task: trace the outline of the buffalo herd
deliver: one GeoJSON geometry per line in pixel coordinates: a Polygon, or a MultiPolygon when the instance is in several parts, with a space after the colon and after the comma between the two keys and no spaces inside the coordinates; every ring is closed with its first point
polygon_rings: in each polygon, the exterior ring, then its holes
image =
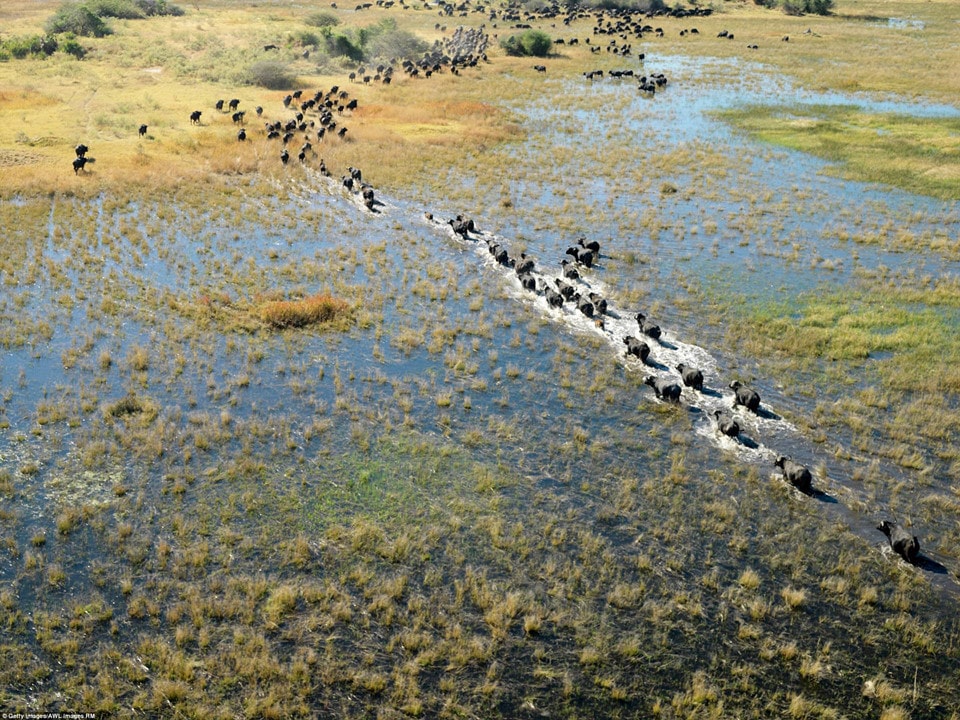
{"type": "MultiPolygon", "coordinates": [[[[514,272],[522,289],[542,296],[549,307],[559,309],[568,303],[600,328],[605,329],[603,318],[610,310],[607,299],[592,291],[581,291],[576,283],[557,278],[549,282],[543,277],[535,278],[536,262],[524,253],[512,254],[499,239],[479,231],[475,221],[461,214],[447,223],[454,234],[467,241],[485,240],[487,249],[497,264],[514,272]]],[[[653,374],[643,376],[643,384],[650,386],[658,400],[679,404],[685,386],[694,392],[717,395],[715,391],[705,390],[703,370],[679,362],[675,367],[678,376],[653,374]]],[[[648,341],[667,346],[662,329],[651,322],[643,312],[634,314],[640,336],[626,335],[622,337],[626,356],[635,358],[645,365],[667,369],[651,359],[651,347],[648,341]]],[[[778,455],[773,462],[785,483],[806,496],[824,496],[813,486],[813,476],[809,468],[785,455],[778,455]]],[[[895,522],[885,520],[876,527],[886,535],[894,552],[911,564],[919,564],[919,540],[895,522]]],[[[575,279],[581,279],[580,272],[590,269],[601,256],[599,243],[580,238],[564,252],[574,260],[564,260],[564,277],[571,280],[566,269],[574,262],[578,267],[575,279]]],[[[731,409],[741,407],[755,414],[764,415],[759,392],[734,379],[728,386],[733,392],[731,409]]],[[[756,446],[742,439],[740,423],[730,410],[718,408],[711,413],[716,431],[722,435],[750,446],[756,446]]],[[[426,219],[434,220],[429,212],[426,219]]]]}
{"type": "MultiPolygon", "coordinates": [[[[534,260],[523,253],[515,257],[497,240],[487,237],[487,249],[497,263],[514,271],[523,290],[542,295],[550,308],[561,308],[568,302],[602,329],[608,309],[607,300],[594,292],[580,293],[574,284],[600,259],[600,243],[581,238],[564,252],[569,258],[561,261],[563,280],[555,279],[552,286],[542,278],[537,282],[534,260]]],[[[297,156],[302,164],[313,155],[309,132],[321,141],[329,132],[343,139],[348,131],[335,117],[357,109],[357,99],[348,99],[348,93],[334,85],[329,92],[319,91],[307,98],[300,89],[283,98],[284,109],[295,112],[292,118],[265,123],[264,133],[267,140],[280,139],[283,146],[278,156],[285,166],[291,155],[286,147],[296,134],[303,134],[304,143],[297,156]]],[[[462,68],[485,62],[489,36],[482,30],[458,28],[452,38],[439,42],[417,62],[404,60],[402,67],[409,77],[429,77],[447,67],[455,76],[462,68]]],[[[598,12],[593,34],[615,36],[607,45],[607,51],[624,57],[633,53],[627,37],[663,36],[663,30],[637,20],[633,10],[607,10],[598,12]]],[[[627,335],[622,338],[626,354],[647,365],[651,363],[649,342],[662,343],[663,331],[640,311],[634,315],[640,337],[627,335]]],[[[908,563],[917,564],[920,558],[920,540],[894,521],[884,520],[877,527],[888,539],[891,549],[908,563]]],[[[774,461],[784,480],[801,493],[814,495],[810,469],[781,454],[774,461]]],[[[678,403],[683,392],[680,383],[670,376],[646,375],[642,381],[651,387],[658,399],[678,403]]],[[[360,195],[365,207],[372,212],[376,204],[373,187],[362,181],[360,170],[351,167],[342,179],[345,188],[360,195]]],[[[736,379],[728,385],[733,392],[732,407],[742,406],[753,413],[760,413],[761,402],[759,394],[736,379]]],[[[236,140],[246,141],[245,111],[239,110],[240,98],[227,101],[219,100],[213,105],[218,112],[230,112],[233,123],[241,126],[236,140]]],[[[718,433],[739,440],[742,427],[731,414],[719,408],[712,413],[718,433]]],[[[696,392],[705,392],[703,371],[680,362],[675,368],[683,385],[696,392]]],[[[393,65],[380,65],[369,73],[363,65],[349,75],[350,80],[390,82],[394,74],[393,65]]],[[[479,232],[474,221],[459,215],[448,223],[455,234],[467,240],[479,232]]],[[[651,94],[668,83],[664,74],[647,74],[637,78],[640,91],[651,94]]],[[[73,169],[77,175],[96,160],[87,156],[89,148],[83,143],[76,145],[73,169]]],[[[520,28],[518,11],[508,9],[498,18],[497,11],[490,11],[490,21],[513,21],[520,28]]],[[[617,79],[636,76],[632,70],[607,71],[607,76],[617,79]]],[[[565,26],[589,11],[573,9],[563,20],[565,26]]],[[[201,125],[202,110],[193,110],[189,116],[190,124],[201,125]]],[[[583,73],[590,81],[604,77],[603,69],[583,73]]],[[[555,4],[539,14],[548,18],[560,12],[555,4]]],[[[556,44],[577,45],[577,39],[557,39],[556,44]]],[[[453,14],[453,6],[441,4],[441,14],[453,14]]],[[[330,176],[321,157],[319,164],[321,175],[330,176]]],[[[681,31],[681,36],[700,34],[695,28],[681,31]]],[[[709,14],[709,8],[697,8],[689,14],[709,14]]],[[[147,135],[146,123],[137,129],[141,139],[147,135]]],[[[717,36],[732,39],[734,33],[724,30],[717,36]]],[[[536,72],[546,73],[546,65],[534,65],[536,72]]],[[[279,49],[274,45],[265,45],[264,50],[279,49]]],[[[256,115],[261,116],[264,108],[257,106],[256,115]]],[[[658,11],[664,15],[684,11],[658,11]]],[[[528,11],[527,17],[533,20],[536,16],[528,11]]]]}

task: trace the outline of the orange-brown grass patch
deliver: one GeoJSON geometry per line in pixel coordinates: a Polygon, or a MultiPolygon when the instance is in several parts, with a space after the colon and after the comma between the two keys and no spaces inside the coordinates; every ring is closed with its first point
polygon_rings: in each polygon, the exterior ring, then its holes
{"type": "Polygon", "coordinates": [[[350,305],[344,300],[325,294],[318,294],[298,300],[266,301],[258,307],[258,315],[262,321],[274,328],[299,328],[321,323],[345,322],[351,313],[350,305]]]}

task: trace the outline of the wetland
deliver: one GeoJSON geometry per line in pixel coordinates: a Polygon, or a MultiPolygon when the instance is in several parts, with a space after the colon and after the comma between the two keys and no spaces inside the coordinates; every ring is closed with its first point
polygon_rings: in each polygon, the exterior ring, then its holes
{"type": "MultiPolygon", "coordinates": [[[[941,57],[957,15],[950,3],[842,3],[831,17],[794,17],[763,8],[723,2],[707,18],[657,18],[666,37],[635,40],[632,56],[589,51],[590,17],[566,25],[533,15],[528,23],[583,45],[555,45],[544,74],[492,44],[480,65],[377,85],[347,79],[357,64],[279,42],[304,91],[344,88],[360,105],[336,118],[350,133],[317,141],[306,161],[283,164],[251,111],[244,144],[215,99],[235,96],[269,120],[290,117],[281,92],[239,83],[225,68],[277,38],[300,37],[311,10],[331,11],[346,28],[389,22],[432,43],[463,25],[506,36],[483,12],[443,18],[419,5],[351,9],[223,2],[185,6],[184,16],[121,21],[81,59],[54,57],[0,62],[0,552],[0,706],[6,712],[83,711],[121,717],[372,717],[957,718],[960,706],[960,334],[960,233],[953,78],[941,57]],[[539,283],[560,279],[565,251],[581,237],[601,243],[600,256],[579,283],[610,302],[602,328],[568,304],[556,309],[490,256],[486,240],[535,259],[539,283]],[[679,404],[657,401],[644,376],[675,376],[679,361],[704,370],[704,391],[684,387],[679,404]],[[912,91],[853,62],[866,46],[918,69],[912,91]],[[913,566],[896,557],[875,525],[892,518],[920,537],[922,561],[913,566]],[[645,364],[623,353],[641,311],[665,330],[645,364]],[[869,134],[911,137],[911,160],[892,175],[874,172],[898,147],[868,142],[869,134]],[[814,494],[787,485],[773,462],[782,453],[812,470],[814,494]],[[625,67],[670,78],[652,97],[608,71],[625,67]],[[377,191],[372,212],[338,179],[353,165],[377,191]],[[761,393],[761,413],[732,407],[734,379],[761,393]],[[738,418],[740,438],[722,436],[711,417],[718,408],[738,418]],[[70,168],[76,142],[88,143],[96,160],[84,174],[70,168]],[[479,232],[458,236],[446,221],[461,213],[475,219],[479,232]],[[701,39],[677,33],[695,22],[701,39]]],[[[27,34],[57,7],[56,3],[12,3],[0,18],[27,34]]]]}

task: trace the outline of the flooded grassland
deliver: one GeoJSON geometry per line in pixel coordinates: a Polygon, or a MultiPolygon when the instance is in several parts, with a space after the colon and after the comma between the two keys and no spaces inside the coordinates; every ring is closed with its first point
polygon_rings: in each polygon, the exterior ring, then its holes
{"type": "MultiPolygon", "coordinates": [[[[721,122],[717,113],[766,102],[802,109],[836,102],[868,112],[931,113],[923,101],[812,91],[753,59],[696,57],[652,47],[642,67],[670,78],[653,98],[638,94],[634,80],[586,81],[581,72],[638,65],[638,60],[568,51],[551,60],[546,74],[492,53],[490,66],[439,79],[434,101],[509,123],[502,136],[476,130],[455,160],[441,122],[386,108],[352,122],[353,142],[316,146],[334,175],[323,177],[315,159],[166,188],[11,194],[0,204],[0,621],[0,705],[5,710],[82,710],[157,717],[751,717],[951,718],[960,706],[959,591],[960,505],[957,244],[960,215],[955,201],[837,177],[818,158],[762,143],[721,122]],[[539,286],[559,278],[565,251],[580,236],[601,243],[600,258],[578,285],[609,300],[603,328],[567,305],[555,309],[490,257],[486,238],[534,258],[539,286]],[[437,153],[401,171],[381,166],[363,140],[384,146],[402,130],[437,153]],[[684,388],[679,405],[656,400],[644,376],[675,377],[678,361],[703,369],[705,389],[684,388]],[[875,524],[895,518],[921,537],[923,563],[908,565],[891,553],[875,524]],[[645,365],[623,353],[640,311],[665,329],[645,365]],[[277,328],[278,302],[332,306],[333,322],[277,328]],[[772,461],[782,453],[810,467],[816,492],[804,495],[784,482],[772,461]],[[378,193],[372,213],[337,178],[355,164],[378,193]],[[760,414],[733,407],[728,383],[738,378],[761,392],[760,414]],[[474,218],[481,232],[459,238],[443,221],[462,212],[474,218]],[[743,428],[738,440],[717,432],[712,412],[732,413],[743,428]],[[403,122],[376,129],[384,114],[403,122]]],[[[275,149],[258,136],[250,154],[275,149]]]]}

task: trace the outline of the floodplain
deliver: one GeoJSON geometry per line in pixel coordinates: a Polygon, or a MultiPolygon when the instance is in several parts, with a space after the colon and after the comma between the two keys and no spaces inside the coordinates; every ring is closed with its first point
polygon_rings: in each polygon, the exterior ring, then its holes
{"type": "MultiPolygon", "coordinates": [[[[368,717],[957,718],[960,711],[960,286],[956,82],[950,58],[958,11],[950,2],[839,2],[830,16],[794,17],[760,6],[718,2],[707,17],[658,17],[626,55],[604,51],[591,14],[570,22],[533,14],[523,22],[562,40],[545,59],[506,56],[498,40],[523,30],[474,7],[444,17],[433,4],[332,8],[327,4],[192,2],[177,16],[113,21],[110,36],[83,40],[87,54],[0,62],[0,706],[5,712],[84,711],[127,717],[368,717]],[[337,33],[444,41],[460,26],[489,33],[488,58],[475,66],[377,83],[348,78],[359,63],[309,43],[317,13],[333,14],[337,33]],[[359,104],[336,115],[345,137],[312,137],[312,150],[284,163],[263,122],[289,119],[288,91],[326,92],[335,84],[359,104]],[[578,237],[600,242],[600,256],[579,283],[610,303],[602,328],[571,306],[551,307],[544,298],[578,237]],[[679,405],[656,400],[644,376],[676,377],[679,361],[704,370],[704,391],[684,387],[679,405]],[[296,86],[276,91],[245,83],[243,71],[273,51],[295,74],[296,86]],[[892,518],[920,537],[922,560],[910,565],[892,553],[876,523],[892,518]],[[664,328],[646,364],[623,353],[640,311],[664,328]],[[536,260],[534,294],[488,252],[486,239],[536,260]],[[784,481],[773,462],[782,453],[811,468],[815,493],[803,494],[784,481]],[[909,135],[919,149],[890,176],[900,145],[867,142],[866,133],[909,135]],[[733,379],[760,391],[761,413],[732,407],[733,379]],[[377,195],[372,211],[340,179],[357,167],[377,195]],[[668,77],[652,96],[611,69],[668,77]],[[248,138],[214,102],[238,97],[248,138]],[[717,432],[715,410],[738,418],[739,439],[717,432]],[[79,173],[70,166],[79,142],[97,159],[79,173]],[[457,236],[446,221],[463,213],[479,231],[457,236]],[[863,55],[887,57],[899,72],[879,72],[863,55]]],[[[4,2],[0,15],[5,35],[39,32],[59,2],[4,2]]]]}

